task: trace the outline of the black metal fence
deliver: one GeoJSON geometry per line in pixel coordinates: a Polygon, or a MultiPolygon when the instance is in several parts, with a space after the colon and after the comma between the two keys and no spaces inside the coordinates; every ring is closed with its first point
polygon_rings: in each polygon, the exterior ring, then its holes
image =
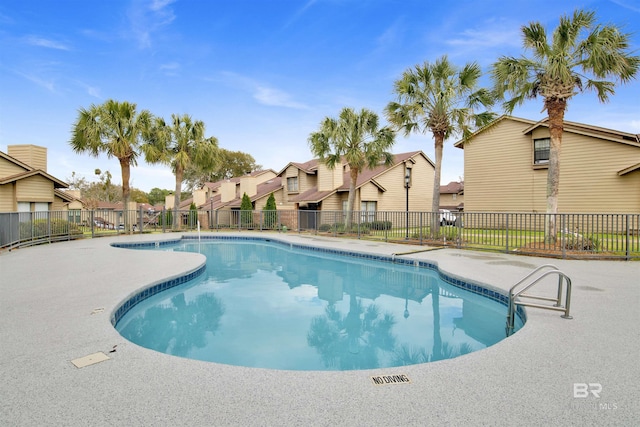
{"type": "Polygon", "coordinates": [[[565,214],[462,212],[355,211],[348,214],[344,211],[288,210],[266,211],[247,211],[231,210],[217,211],[197,210],[179,211],[175,216],[173,211],[126,211],[95,210],[91,211],[57,211],[0,213],[0,249],[79,238],[128,233],[186,231],[254,230],[303,233],[337,237],[341,236],[390,242],[404,242],[422,245],[439,246],[566,258],[581,258],[640,259],[640,214],[565,214]],[[546,231],[546,223],[555,219],[556,233],[552,237],[546,231]]]}

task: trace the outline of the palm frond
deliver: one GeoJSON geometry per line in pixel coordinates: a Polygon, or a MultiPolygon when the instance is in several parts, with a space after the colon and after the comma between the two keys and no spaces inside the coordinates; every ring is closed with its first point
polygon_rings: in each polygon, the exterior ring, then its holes
{"type": "Polygon", "coordinates": [[[523,46],[527,49],[532,49],[535,58],[541,59],[547,57],[551,49],[548,43],[545,28],[539,23],[535,22],[528,25],[530,26],[523,26],[521,30],[523,34],[523,46]]]}
{"type": "Polygon", "coordinates": [[[588,79],[590,80],[587,80],[586,89],[596,91],[598,98],[601,102],[607,102],[609,98],[609,95],[613,95],[615,92],[615,85],[613,82],[605,81],[600,81],[588,79]]]}

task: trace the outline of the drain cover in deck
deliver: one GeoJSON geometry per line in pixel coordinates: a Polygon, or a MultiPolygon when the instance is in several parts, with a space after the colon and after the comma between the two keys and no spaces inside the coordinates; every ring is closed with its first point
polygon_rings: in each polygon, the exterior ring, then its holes
{"type": "Polygon", "coordinates": [[[88,366],[111,359],[108,356],[101,352],[96,353],[92,354],[79,358],[73,360],[70,362],[78,368],[82,368],[88,366]]]}

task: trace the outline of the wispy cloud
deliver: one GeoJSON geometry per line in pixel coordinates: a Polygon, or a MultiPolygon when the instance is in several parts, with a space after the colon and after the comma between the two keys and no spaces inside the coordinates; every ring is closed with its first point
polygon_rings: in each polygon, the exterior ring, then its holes
{"type": "Polygon", "coordinates": [[[84,36],[90,39],[105,42],[110,42],[117,38],[112,32],[100,31],[95,30],[97,29],[82,29],[78,31],[84,36]]]}
{"type": "Polygon", "coordinates": [[[402,19],[397,19],[391,26],[387,27],[385,31],[376,39],[377,51],[383,51],[387,49],[392,48],[398,43],[401,37],[402,33],[403,23],[402,19]]]}
{"type": "Polygon", "coordinates": [[[298,109],[307,109],[308,107],[301,103],[294,101],[289,94],[277,89],[263,86],[257,86],[253,94],[254,99],[255,99],[262,104],[270,106],[274,106],[298,109]]]}
{"type": "Polygon", "coordinates": [[[174,0],[152,0],[150,7],[151,10],[155,11],[159,11],[163,9],[170,4],[176,1],[174,0]]]}
{"type": "Polygon", "coordinates": [[[168,76],[177,76],[179,71],[181,67],[179,63],[175,62],[169,62],[171,63],[162,64],[160,67],[161,72],[168,76]]]}
{"type": "Polygon", "coordinates": [[[317,2],[317,0],[308,0],[302,7],[297,10],[294,14],[285,24],[283,28],[285,29],[290,26],[298,20],[301,16],[305,14],[307,10],[317,2]]]}
{"type": "Polygon", "coordinates": [[[497,22],[493,21],[486,23],[485,28],[478,28],[468,29],[454,36],[445,42],[449,45],[459,47],[476,48],[504,46],[520,46],[521,42],[520,25],[503,22],[497,22]]]}
{"type": "Polygon", "coordinates": [[[140,48],[149,48],[152,44],[152,34],[173,22],[176,17],[172,8],[168,7],[176,0],[154,0],[150,3],[138,0],[134,0],[129,10],[128,15],[130,23],[130,30],[134,37],[137,41],[140,48]]]}
{"type": "Polygon", "coordinates": [[[55,93],[56,89],[54,82],[50,80],[46,80],[34,75],[30,74],[23,73],[18,71],[16,71],[17,74],[39,86],[44,88],[50,92],[55,93]]]}
{"type": "Polygon", "coordinates": [[[14,24],[14,21],[11,17],[0,12],[0,23],[5,24],[14,24]]]}
{"type": "Polygon", "coordinates": [[[57,41],[36,36],[28,36],[24,39],[26,43],[34,46],[43,47],[53,49],[63,50],[67,51],[71,49],[66,45],[57,41]]]}
{"type": "Polygon", "coordinates": [[[82,87],[86,92],[89,96],[99,99],[102,99],[100,88],[95,86],[92,86],[88,84],[81,81],[76,81],[76,83],[82,87]]]}
{"type": "Polygon", "coordinates": [[[252,97],[261,104],[269,106],[273,106],[297,109],[308,109],[308,106],[293,99],[291,95],[286,92],[250,78],[231,72],[221,72],[222,80],[231,85],[247,92],[251,93],[252,97]]]}
{"type": "Polygon", "coordinates": [[[609,0],[613,3],[619,6],[632,11],[636,12],[640,12],[640,2],[639,4],[637,0],[609,0]]]}
{"type": "Polygon", "coordinates": [[[501,19],[490,19],[470,28],[448,34],[442,34],[443,44],[446,49],[445,51],[452,59],[468,61],[470,57],[478,61],[481,65],[485,65],[494,61],[498,54],[512,54],[512,52],[520,52],[521,46],[521,24],[509,20],[501,19]]]}

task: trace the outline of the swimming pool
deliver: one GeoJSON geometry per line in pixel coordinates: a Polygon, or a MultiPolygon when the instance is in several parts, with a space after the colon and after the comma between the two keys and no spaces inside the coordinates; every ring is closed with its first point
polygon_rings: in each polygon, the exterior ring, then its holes
{"type": "Polygon", "coordinates": [[[202,243],[191,240],[122,246],[203,253],[207,258],[207,266],[190,273],[183,279],[176,279],[144,289],[125,301],[112,315],[112,322],[123,337],[141,346],[172,355],[233,365],[290,370],[347,370],[402,366],[454,357],[487,347],[505,338],[506,297],[499,292],[441,274],[431,264],[398,257],[388,257],[316,248],[279,242],[275,239],[235,238],[206,240],[202,243]]]}

